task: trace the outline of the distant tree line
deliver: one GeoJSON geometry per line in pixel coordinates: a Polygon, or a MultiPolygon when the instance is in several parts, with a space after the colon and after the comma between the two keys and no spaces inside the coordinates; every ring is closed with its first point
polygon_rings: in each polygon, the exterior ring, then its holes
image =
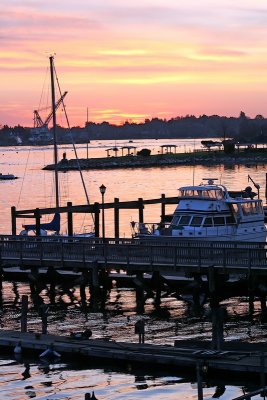
{"type": "MultiPolygon", "coordinates": [[[[91,140],[148,139],[152,138],[157,139],[208,138],[215,138],[221,141],[228,139],[232,139],[236,142],[249,143],[263,143],[267,142],[267,121],[262,115],[258,115],[254,118],[250,118],[241,111],[239,117],[229,117],[214,115],[210,116],[204,115],[197,117],[193,115],[188,115],[181,117],[172,118],[169,120],[157,118],[147,119],[141,123],[136,123],[127,121],[121,125],[115,125],[108,122],[97,123],[91,122],[86,123],[84,127],[75,126],[69,130],[59,126],[58,125],[57,132],[58,143],[85,143],[91,140]]],[[[19,126],[11,127],[6,125],[0,126],[0,140],[2,145],[15,145],[38,144],[46,143],[52,141],[52,132],[48,128],[46,137],[39,134],[31,128],[19,126]]]]}

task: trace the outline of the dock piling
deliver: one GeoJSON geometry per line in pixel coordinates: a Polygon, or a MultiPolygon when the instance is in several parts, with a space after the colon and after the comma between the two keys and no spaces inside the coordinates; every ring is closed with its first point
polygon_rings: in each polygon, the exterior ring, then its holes
{"type": "Polygon", "coordinates": [[[22,298],[21,315],[21,332],[23,333],[27,332],[27,322],[28,304],[28,297],[27,295],[23,295],[22,298]]]}
{"type": "Polygon", "coordinates": [[[203,400],[203,392],[202,375],[202,371],[201,362],[199,361],[197,361],[196,366],[197,385],[198,393],[198,400],[203,400]]]}

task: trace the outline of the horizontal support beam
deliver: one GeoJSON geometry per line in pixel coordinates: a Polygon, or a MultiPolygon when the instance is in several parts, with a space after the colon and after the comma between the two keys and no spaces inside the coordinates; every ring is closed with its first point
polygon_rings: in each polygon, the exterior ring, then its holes
{"type": "MultiPolygon", "coordinates": [[[[163,197],[155,199],[151,199],[139,201],[132,201],[112,202],[101,204],[102,203],[97,203],[90,205],[83,205],[65,206],[57,208],[39,208],[40,215],[53,214],[57,212],[62,213],[72,212],[73,213],[94,213],[98,210],[105,209],[139,209],[141,204],[143,205],[154,204],[177,204],[178,200],[177,197],[163,197]]],[[[30,215],[35,213],[36,209],[31,209],[27,210],[16,210],[14,215],[18,218],[31,218],[30,215]]]]}

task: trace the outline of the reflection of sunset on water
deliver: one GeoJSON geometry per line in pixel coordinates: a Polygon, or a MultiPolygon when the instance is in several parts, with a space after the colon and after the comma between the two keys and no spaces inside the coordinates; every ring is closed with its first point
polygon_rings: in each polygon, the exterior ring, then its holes
{"type": "MultiPolygon", "coordinates": [[[[116,197],[122,201],[131,200],[160,198],[161,194],[171,197],[177,195],[177,189],[181,186],[194,184],[199,184],[203,178],[217,178],[231,190],[240,190],[248,186],[248,174],[261,186],[260,194],[265,204],[265,166],[212,166],[178,166],[154,168],[95,170],[82,171],[89,197],[90,203],[101,202],[100,185],[104,184],[107,188],[104,198],[105,202],[113,202],[116,197]]],[[[1,172],[6,173],[13,173],[20,178],[14,181],[1,182],[0,200],[2,215],[2,233],[11,233],[10,211],[11,206],[16,206],[17,210],[48,207],[54,207],[54,175],[52,171],[43,171],[42,167],[53,161],[52,147],[27,148],[2,148],[0,156],[1,172]]],[[[66,205],[69,200],[75,205],[86,204],[86,199],[78,170],[59,174],[61,201],[62,206],[66,205]]],[[[138,221],[138,210],[120,210],[120,237],[127,237],[131,236],[130,221],[138,221]]],[[[94,141],[89,144],[89,157],[106,157],[105,149],[114,146],[114,142],[94,141]]],[[[74,214],[74,231],[78,233],[83,231],[86,225],[86,231],[92,226],[92,219],[90,215],[74,214]]],[[[158,223],[160,219],[160,205],[145,206],[144,215],[145,221],[158,223]]],[[[162,144],[171,141],[149,140],[131,143],[139,148],[150,148],[155,155],[162,144]]],[[[174,140],[170,143],[175,143],[181,151],[192,151],[193,147],[200,148],[200,139],[196,140],[174,140]]],[[[105,211],[106,229],[106,237],[114,237],[114,212],[111,208],[105,211]]],[[[65,151],[68,158],[75,158],[74,153],[71,146],[59,146],[59,160],[65,151]]],[[[86,157],[87,150],[85,145],[77,145],[78,157],[86,157]]],[[[62,214],[62,233],[67,231],[66,216],[62,214]]],[[[172,213],[175,207],[168,205],[165,213],[172,213]]],[[[116,141],[116,147],[125,146],[125,141],[116,141]]],[[[24,220],[17,220],[17,230],[19,231],[24,220]]],[[[51,216],[44,216],[41,222],[47,222],[51,216]]]]}

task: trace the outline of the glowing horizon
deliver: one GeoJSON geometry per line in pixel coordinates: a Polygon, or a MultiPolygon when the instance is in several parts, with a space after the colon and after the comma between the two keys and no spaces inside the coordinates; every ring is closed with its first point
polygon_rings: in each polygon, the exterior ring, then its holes
{"type": "Polygon", "coordinates": [[[215,4],[210,0],[204,0],[201,4],[193,0],[180,4],[175,0],[137,0],[128,4],[121,0],[76,0],[65,0],[64,9],[57,3],[28,0],[22,6],[18,0],[3,0],[1,19],[1,61],[0,70],[1,84],[0,107],[0,124],[33,126],[33,110],[38,109],[50,54],[56,53],[55,63],[62,91],[69,91],[65,101],[71,126],[84,126],[88,115],[88,120],[95,122],[107,121],[111,123],[120,124],[126,121],[139,122],[156,117],[169,119],[177,116],[194,115],[214,115],[237,116],[243,111],[252,118],[259,114],[266,116],[267,92],[267,76],[265,66],[267,62],[266,35],[267,3],[262,0],[258,0],[256,5],[250,0],[237,1],[219,0],[215,4]]]}

